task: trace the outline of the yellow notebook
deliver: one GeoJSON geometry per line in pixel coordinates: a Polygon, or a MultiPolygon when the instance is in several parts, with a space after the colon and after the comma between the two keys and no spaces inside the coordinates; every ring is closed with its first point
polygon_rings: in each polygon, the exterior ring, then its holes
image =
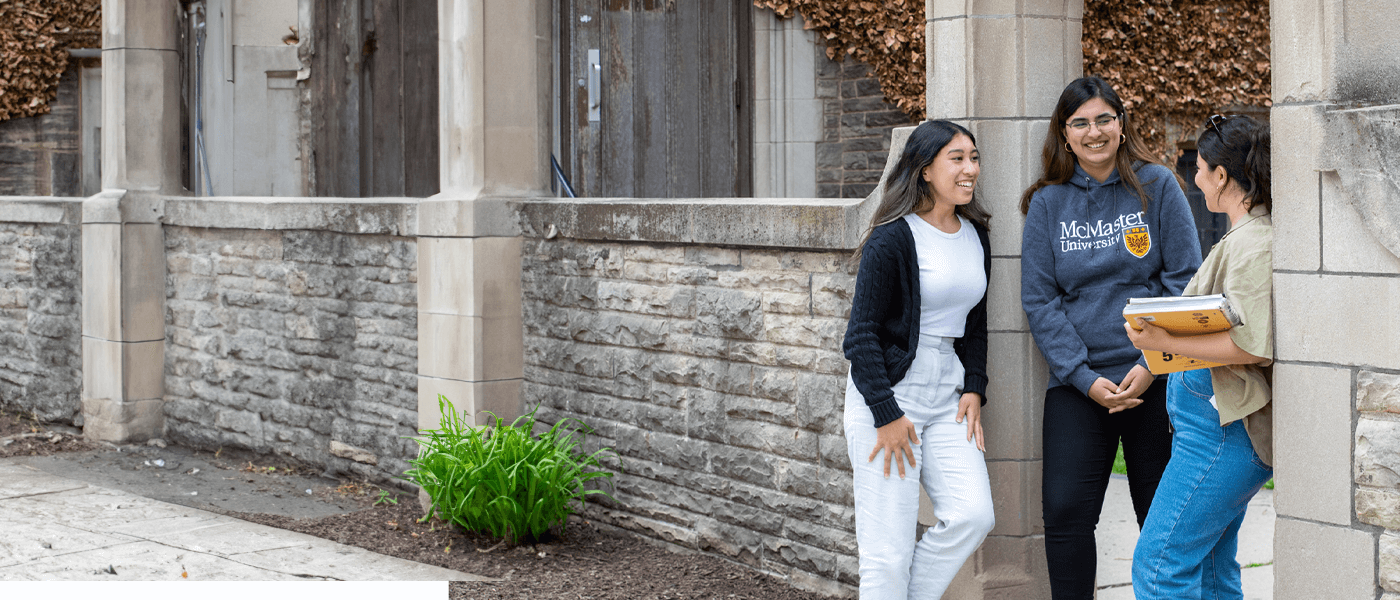
{"type": "MultiPolygon", "coordinates": [[[[1242,323],[1224,295],[1212,295],[1159,298],[1134,298],[1129,300],[1123,311],[1123,316],[1134,329],[1141,329],[1134,319],[1143,318],[1177,336],[1186,336],[1213,333],[1227,330],[1242,323]]],[[[1143,351],[1150,371],[1156,375],[1218,366],[1222,364],[1170,353],[1155,351],[1143,351]]]]}

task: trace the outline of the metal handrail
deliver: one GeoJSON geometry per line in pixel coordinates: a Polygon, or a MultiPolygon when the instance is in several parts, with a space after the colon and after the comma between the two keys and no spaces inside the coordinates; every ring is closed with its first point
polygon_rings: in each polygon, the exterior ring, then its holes
{"type": "Polygon", "coordinates": [[[550,157],[552,171],[554,176],[551,182],[551,191],[557,193],[559,186],[562,186],[565,195],[570,198],[577,198],[576,193],[567,178],[564,174],[560,165],[552,153],[550,157]]]}

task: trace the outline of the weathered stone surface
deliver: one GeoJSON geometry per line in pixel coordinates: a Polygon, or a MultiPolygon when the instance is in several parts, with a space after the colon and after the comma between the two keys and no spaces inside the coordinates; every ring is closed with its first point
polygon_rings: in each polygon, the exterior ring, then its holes
{"type": "MultiPolygon", "coordinates": [[[[44,420],[70,423],[79,418],[82,359],[81,350],[81,237],[78,225],[59,223],[49,224],[0,222],[0,406],[33,414],[44,420]]],[[[51,202],[36,203],[42,207],[51,207],[51,202]]],[[[12,218],[7,213],[0,220],[12,218]]]]}
{"type": "Polygon", "coordinates": [[[781,573],[829,581],[837,577],[837,560],[854,555],[850,473],[841,430],[847,364],[840,351],[854,278],[847,271],[847,251],[818,252],[720,247],[601,243],[556,239],[525,243],[522,283],[524,301],[526,404],[539,406],[544,423],[567,417],[580,418],[597,431],[590,444],[615,448],[627,472],[616,480],[619,500],[589,511],[602,522],[781,573]]]}
{"type": "Polygon", "coordinates": [[[1279,540],[1306,540],[1302,543],[1275,544],[1275,597],[1281,599],[1319,599],[1372,600],[1376,592],[1376,547],[1375,534],[1342,526],[1335,526],[1280,517],[1275,523],[1275,537],[1279,540]]]}
{"type": "Polygon", "coordinates": [[[1380,586],[1388,592],[1400,592],[1400,536],[1393,531],[1389,531],[1380,536],[1378,547],[1379,560],[1378,569],[1378,577],[1380,586]]]}
{"type": "Polygon", "coordinates": [[[1383,488],[1400,489],[1400,421],[1383,420],[1372,418],[1361,418],[1356,425],[1355,465],[1355,481],[1359,484],[1383,488]]]}
{"type": "Polygon", "coordinates": [[[774,537],[764,537],[765,563],[790,567],[813,573],[830,577],[836,575],[836,553],[791,540],[774,537]]]}
{"type": "MultiPolygon", "coordinates": [[[[1400,144],[1397,126],[1400,122],[1400,111],[1393,106],[1382,106],[1363,110],[1341,110],[1328,113],[1330,139],[1327,146],[1333,150],[1324,160],[1326,166],[1335,169],[1342,183],[1342,201],[1356,209],[1362,216],[1361,222],[1379,242],[1395,256],[1400,256],[1400,209],[1396,206],[1400,195],[1400,161],[1391,150],[1400,144]]],[[[1391,84],[1400,86],[1400,79],[1392,78],[1391,84]]],[[[1368,79],[1357,76],[1357,82],[1368,79]]]]}
{"type": "Polygon", "coordinates": [[[166,226],[165,238],[170,295],[166,301],[166,439],[196,447],[232,446],[285,454],[336,472],[383,481],[404,471],[417,446],[405,437],[417,432],[417,353],[416,246],[411,238],[301,230],[273,231],[198,229],[166,226]]]}
{"type": "Polygon", "coordinates": [[[1372,411],[1379,412],[1400,413],[1400,375],[1386,374],[1363,370],[1357,376],[1357,410],[1364,412],[1372,411]]]}
{"type": "Polygon", "coordinates": [[[1355,500],[1356,512],[1358,519],[1364,522],[1385,527],[1391,530],[1400,530],[1400,491],[1380,489],[1365,487],[1357,487],[1355,494],[1355,500]]]}
{"type": "Polygon", "coordinates": [[[338,441],[332,440],[330,444],[330,453],[336,456],[371,465],[378,465],[378,458],[370,452],[364,450],[338,441]]]}
{"type": "Polygon", "coordinates": [[[759,567],[763,548],[760,535],[747,528],[734,526],[711,519],[704,519],[696,525],[698,549],[713,551],[753,567],[759,567]]]}
{"type": "Polygon", "coordinates": [[[696,306],[697,333],[717,337],[750,340],[761,339],[764,331],[764,315],[761,309],[762,297],[759,293],[713,288],[703,288],[697,291],[696,306]]]}
{"type": "Polygon", "coordinates": [[[106,398],[87,398],[82,401],[82,415],[84,422],[84,436],[90,439],[106,441],[141,442],[160,436],[163,427],[162,402],[159,398],[128,401],[106,398]]]}

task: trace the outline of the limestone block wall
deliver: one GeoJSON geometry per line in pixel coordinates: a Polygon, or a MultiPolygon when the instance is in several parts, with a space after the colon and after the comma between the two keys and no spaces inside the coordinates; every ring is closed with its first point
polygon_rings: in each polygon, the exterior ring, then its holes
{"type": "Polygon", "coordinates": [[[81,235],[77,219],[77,199],[32,199],[26,202],[8,199],[0,204],[0,408],[32,414],[43,420],[72,423],[80,412],[81,358],[81,235]]]}
{"type": "Polygon", "coordinates": [[[1388,1],[1276,0],[1271,4],[1273,47],[1273,106],[1271,110],[1275,240],[1274,263],[1276,353],[1275,382],[1276,568],[1275,597],[1281,600],[1313,598],[1400,600],[1400,448],[1400,294],[1400,135],[1400,72],[1392,68],[1400,59],[1400,24],[1377,16],[1394,12],[1400,3],[1388,1]]]}
{"type": "MultiPolygon", "coordinates": [[[[346,233],[364,225],[366,211],[352,210],[361,223],[346,227],[320,225],[313,229],[233,229],[168,225],[164,228],[167,274],[165,380],[165,436],[173,441],[200,448],[237,447],[285,455],[339,473],[383,481],[404,471],[417,446],[409,439],[417,427],[417,239],[405,235],[346,233]]],[[[177,220],[206,225],[205,220],[177,210],[177,220]]],[[[277,213],[266,207],[258,219],[277,213]]]]}
{"type": "Polygon", "coordinates": [[[81,102],[78,61],[74,59],[60,77],[56,97],[49,102],[50,113],[42,115],[0,121],[0,195],[75,196],[83,193],[80,189],[79,127],[81,102]]]}
{"type": "Polygon", "coordinates": [[[523,256],[526,410],[537,405],[543,422],[575,416],[597,430],[595,444],[617,448],[627,472],[616,479],[616,503],[604,501],[592,518],[679,545],[713,553],[789,578],[805,587],[835,591],[857,582],[850,468],[841,426],[847,362],[840,351],[855,276],[846,265],[848,250],[814,251],[670,244],[526,238],[523,256]]]}
{"type": "Polygon", "coordinates": [[[893,128],[918,125],[895,106],[885,102],[878,80],[869,66],[853,59],[836,62],[825,57],[824,47],[818,46],[816,93],[822,104],[822,138],[816,146],[817,197],[864,198],[872,192],[879,181],[888,161],[893,128]]]}

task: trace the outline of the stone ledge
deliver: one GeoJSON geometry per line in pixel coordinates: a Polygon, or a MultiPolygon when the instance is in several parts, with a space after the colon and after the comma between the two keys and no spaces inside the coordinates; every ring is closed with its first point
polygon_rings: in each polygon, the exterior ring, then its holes
{"type": "Polygon", "coordinates": [[[168,225],[216,229],[295,230],[313,230],[352,234],[375,234],[413,237],[417,235],[417,215],[419,198],[363,198],[253,197],[212,197],[196,198],[172,197],[165,200],[163,224],[168,225]]]}
{"type": "Polygon", "coordinates": [[[893,128],[887,159],[874,190],[864,198],[700,198],[696,199],[632,198],[529,199],[519,201],[520,229],[525,237],[550,239],[556,236],[591,241],[618,241],[815,250],[852,250],[857,247],[881,199],[881,191],[915,126],[893,128]]]}
{"type": "Polygon", "coordinates": [[[84,197],[8,196],[0,196],[0,222],[14,223],[61,224],[80,224],[84,197]]]}
{"type": "Polygon", "coordinates": [[[864,199],[752,199],[748,198],[664,199],[621,198],[528,200],[520,202],[521,228],[525,237],[550,238],[552,233],[565,238],[588,240],[830,250],[849,250],[856,246],[878,201],[878,192],[864,199]]]}

